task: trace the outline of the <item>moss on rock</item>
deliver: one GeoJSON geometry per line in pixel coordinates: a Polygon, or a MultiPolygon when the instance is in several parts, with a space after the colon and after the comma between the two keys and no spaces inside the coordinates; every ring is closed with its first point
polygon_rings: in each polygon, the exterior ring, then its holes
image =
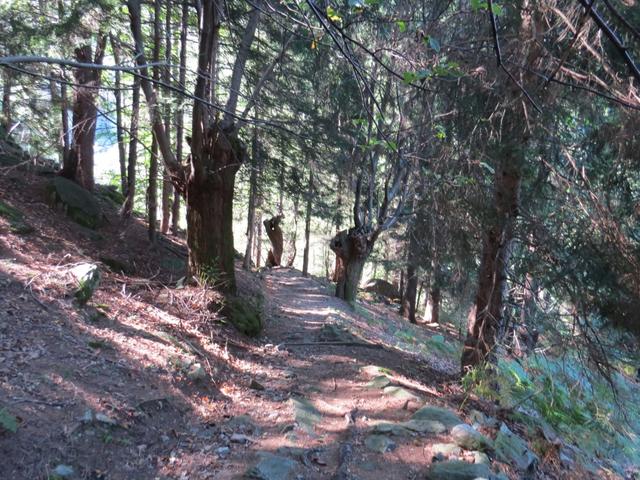
{"type": "Polygon", "coordinates": [[[243,334],[254,337],[260,334],[262,327],[262,322],[261,307],[257,305],[245,298],[237,297],[232,297],[227,299],[224,313],[230,323],[243,334]]]}

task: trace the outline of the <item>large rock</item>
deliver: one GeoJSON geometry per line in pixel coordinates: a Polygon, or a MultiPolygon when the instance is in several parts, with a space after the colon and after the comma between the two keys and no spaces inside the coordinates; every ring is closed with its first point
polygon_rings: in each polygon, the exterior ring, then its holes
{"type": "Polygon", "coordinates": [[[98,267],[96,264],[86,263],[81,263],[70,270],[71,275],[73,276],[77,284],[74,293],[74,295],[80,304],[84,305],[92,296],[95,291],[98,287],[100,280],[100,272],[98,267]]]}
{"type": "Polygon", "coordinates": [[[472,427],[466,424],[461,424],[454,427],[451,431],[451,435],[455,443],[459,446],[467,450],[473,450],[484,451],[493,449],[493,442],[472,427]]]}
{"type": "Polygon", "coordinates": [[[291,480],[294,475],[294,471],[296,463],[291,459],[267,452],[260,452],[258,455],[259,459],[256,465],[250,468],[247,472],[244,477],[248,479],[265,480],[291,480]]]}
{"type": "Polygon", "coordinates": [[[385,435],[373,434],[366,437],[364,442],[366,447],[373,452],[384,453],[395,449],[396,445],[392,439],[385,435]]]}
{"type": "Polygon", "coordinates": [[[523,439],[513,432],[503,423],[499,430],[494,443],[496,456],[501,461],[511,465],[522,471],[532,470],[534,469],[538,459],[536,455],[530,451],[526,443],[523,439]]]}
{"type": "Polygon", "coordinates": [[[375,294],[394,300],[399,300],[400,296],[398,290],[394,285],[387,281],[382,279],[372,279],[364,286],[364,291],[375,294]]]}
{"type": "Polygon", "coordinates": [[[313,433],[314,426],[321,421],[322,415],[309,400],[302,398],[291,398],[290,401],[293,407],[296,421],[298,425],[309,433],[313,433]]]}
{"type": "Polygon", "coordinates": [[[438,425],[438,433],[449,430],[455,426],[464,423],[456,414],[449,410],[444,408],[429,406],[424,406],[415,412],[412,416],[412,420],[431,422],[435,429],[438,425]]]}
{"type": "Polygon", "coordinates": [[[449,461],[447,462],[437,462],[432,464],[427,471],[425,477],[426,480],[471,480],[490,479],[492,475],[489,467],[485,464],[473,464],[462,461],[449,461]]]}
{"type": "Polygon", "coordinates": [[[50,196],[50,200],[53,205],[60,205],[64,210],[66,215],[79,224],[89,228],[94,229],[102,225],[104,217],[98,202],[91,193],[72,181],[57,175],[47,189],[50,196]]]}
{"type": "Polygon", "coordinates": [[[263,327],[260,307],[255,305],[250,301],[244,298],[235,297],[228,300],[223,310],[223,313],[234,327],[244,334],[248,336],[254,337],[259,335],[263,327]]]}
{"type": "Polygon", "coordinates": [[[28,234],[33,232],[35,229],[25,222],[24,216],[21,211],[4,202],[0,201],[0,216],[6,219],[9,223],[11,232],[18,234],[28,234]]]}

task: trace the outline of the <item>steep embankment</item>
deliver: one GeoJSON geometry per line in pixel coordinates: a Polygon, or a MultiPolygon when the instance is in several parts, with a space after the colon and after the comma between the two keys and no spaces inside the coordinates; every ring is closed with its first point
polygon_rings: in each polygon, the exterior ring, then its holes
{"type": "Polygon", "coordinates": [[[453,478],[448,468],[465,471],[463,478],[501,473],[511,478],[522,478],[536,458],[530,478],[602,478],[601,473],[586,473],[569,460],[561,462],[558,448],[538,451],[537,457],[506,428],[523,435],[522,429],[508,421],[497,434],[506,413],[464,394],[458,383],[455,332],[410,325],[380,305],[359,304],[355,310],[331,296],[324,285],[287,269],[255,273],[238,272],[240,289],[244,296],[263,305],[265,329],[259,340],[249,340],[235,332],[207,307],[216,304],[216,292],[181,285],[184,246],[179,239],[163,240],[152,249],[147,245],[145,226],[136,219],[121,225],[114,205],[105,197],[97,199],[106,220],[96,231],[78,225],[45,203],[48,180],[13,170],[0,177],[1,202],[12,215],[0,215],[0,421],[0,478],[23,479],[49,478],[138,479],[168,478],[229,479],[250,476],[268,479],[425,478],[453,478]],[[97,263],[102,273],[100,286],[87,306],[78,305],[72,294],[76,286],[70,271],[81,262],[97,263]],[[474,424],[485,436],[457,424],[474,424]]]}

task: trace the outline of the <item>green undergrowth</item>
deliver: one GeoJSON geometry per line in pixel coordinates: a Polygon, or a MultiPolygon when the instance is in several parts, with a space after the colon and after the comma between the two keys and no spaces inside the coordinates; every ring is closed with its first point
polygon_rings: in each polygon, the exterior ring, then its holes
{"type": "MultiPolygon", "coordinates": [[[[537,355],[521,360],[499,359],[496,366],[476,369],[465,376],[462,383],[467,390],[487,399],[499,402],[500,406],[511,411],[513,419],[527,426],[531,436],[553,433],[579,448],[583,457],[581,461],[585,464],[591,464],[590,458],[606,459],[609,467],[621,473],[626,466],[640,464],[640,405],[637,400],[640,396],[640,385],[632,378],[615,371],[611,378],[614,389],[606,379],[589,373],[574,356],[567,355],[560,359],[537,355]]],[[[544,442],[540,442],[539,449],[544,449],[544,442]]]]}

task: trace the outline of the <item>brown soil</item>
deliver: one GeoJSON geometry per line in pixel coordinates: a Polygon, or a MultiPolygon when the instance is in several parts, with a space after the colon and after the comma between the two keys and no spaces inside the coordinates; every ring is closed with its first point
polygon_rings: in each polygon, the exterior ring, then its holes
{"type": "MultiPolygon", "coordinates": [[[[377,422],[406,420],[422,403],[398,398],[366,386],[372,378],[361,367],[375,365],[389,369],[392,382],[418,395],[427,403],[457,409],[465,398],[459,386],[456,364],[434,353],[417,355],[396,347],[393,332],[408,325],[385,306],[361,304],[356,310],[333,296],[321,282],[301,277],[297,270],[279,269],[258,273],[238,272],[239,289],[245,297],[264,297],[265,333],[256,341],[244,339],[207,308],[217,294],[196,286],[177,288],[176,283],[183,274],[185,250],[181,239],[164,239],[151,248],[146,241],[145,225],[136,220],[121,225],[114,208],[105,205],[109,222],[96,236],[50,209],[42,200],[44,180],[21,173],[0,177],[0,199],[21,210],[36,232],[22,236],[11,233],[8,222],[0,218],[0,406],[20,420],[17,433],[0,432],[0,479],[47,479],[58,464],[73,466],[76,479],[239,479],[262,451],[277,453],[296,461],[293,478],[316,479],[345,478],[347,472],[362,480],[419,478],[432,459],[431,444],[447,440],[441,435],[420,435],[394,439],[398,447],[384,454],[371,452],[364,446],[364,437],[377,422]],[[115,257],[136,273],[111,273],[105,266],[101,286],[88,306],[79,308],[70,294],[74,284],[67,271],[75,263],[115,257]],[[292,399],[306,399],[322,414],[308,430],[296,422],[292,399]],[[350,345],[328,345],[322,327],[328,324],[342,325],[356,336],[350,345]],[[205,378],[191,381],[187,373],[196,363],[205,370],[205,378]]],[[[545,463],[540,478],[589,478],[582,474],[557,472],[552,461],[545,463]]],[[[414,328],[416,344],[437,332],[449,337],[456,333],[423,328],[414,328]]],[[[472,400],[465,405],[487,410],[492,407],[472,400]]]]}

